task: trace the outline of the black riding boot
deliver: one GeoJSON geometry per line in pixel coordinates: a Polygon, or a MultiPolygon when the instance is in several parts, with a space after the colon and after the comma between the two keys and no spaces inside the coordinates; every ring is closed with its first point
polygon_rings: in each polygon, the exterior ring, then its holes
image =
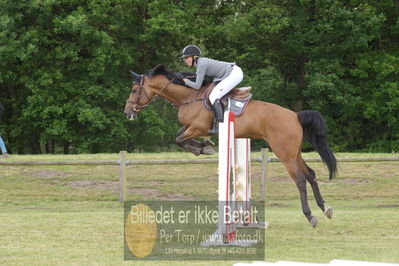
{"type": "Polygon", "coordinates": [[[219,99],[216,99],[212,107],[213,108],[214,116],[213,127],[212,129],[208,131],[208,133],[213,134],[217,134],[218,132],[218,124],[219,122],[223,122],[223,111],[221,103],[219,99]]]}

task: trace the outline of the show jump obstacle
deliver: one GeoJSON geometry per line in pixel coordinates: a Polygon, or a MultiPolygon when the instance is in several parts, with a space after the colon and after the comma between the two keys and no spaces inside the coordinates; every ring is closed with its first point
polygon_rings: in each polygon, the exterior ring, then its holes
{"type": "Polygon", "coordinates": [[[244,138],[235,138],[234,125],[234,113],[226,111],[224,114],[224,122],[219,124],[219,154],[218,165],[219,169],[218,178],[218,199],[219,223],[216,232],[206,241],[201,243],[202,246],[227,245],[249,246],[256,242],[241,242],[236,239],[237,227],[267,228],[267,223],[256,222],[256,216],[243,222],[235,222],[231,220],[233,212],[240,213],[251,213],[251,176],[250,139],[244,138]]]}

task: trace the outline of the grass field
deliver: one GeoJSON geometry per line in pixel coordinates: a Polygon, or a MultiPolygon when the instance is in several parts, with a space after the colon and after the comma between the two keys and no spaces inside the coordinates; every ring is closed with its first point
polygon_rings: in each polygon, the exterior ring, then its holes
{"type": "MultiPolygon", "coordinates": [[[[135,264],[123,261],[123,207],[118,201],[119,175],[117,166],[0,166],[0,264],[17,265],[108,265],[135,264]]],[[[330,182],[327,178],[327,171],[321,163],[309,164],[317,172],[321,192],[328,205],[334,208],[333,220],[327,220],[315,204],[312,193],[308,193],[310,207],[319,220],[317,228],[313,230],[302,213],[297,190],[280,163],[270,164],[270,177],[267,181],[266,214],[270,225],[266,233],[266,261],[290,260],[294,261],[327,262],[333,259],[361,260],[399,263],[399,162],[364,163],[340,163],[338,178],[330,182]]],[[[217,185],[216,165],[172,165],[168,166],[129,166],[127,171],[128,181],[128,200],[215,200],[217,185]]],[[[118,160],[118,154],[101,154],[97,155],[54,155],[12,156],[6,160],[118,160]]],[[[181,159],[198,158],[186,153],[158,153],[154,154],[128,154],[128,160],[165,159],[181,159]]],[[[260,177],[260,164],[252,163],[254,199],[259,199],[260,177]]],[[[393,156],[396,154],[337,154],[337,157],[393,156]]],[[[147,265],[186,265],[187,262],[152,262],[141,263],[147,265]]],[[[218,261],[212,265],[230,265],[234,262],[218,261]]],[[[313,152],[304,156],[309,158],[318,157],[313,152]]],[[[210,263],[198,261],[191,264],[206,265],[210,263]]],[[[252,157],[258,157],[260,153],[254,153],[252,157]]]]}

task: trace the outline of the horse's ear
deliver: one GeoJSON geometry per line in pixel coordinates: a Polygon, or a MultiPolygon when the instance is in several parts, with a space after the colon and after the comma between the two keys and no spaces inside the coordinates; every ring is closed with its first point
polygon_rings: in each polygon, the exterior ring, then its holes
{"type": "Polygon", "coordinates": [[[135,80],[140,78],[141,76],[138,74],[130,70],[129,71],[131,75],[132,75],[135,80]]]}

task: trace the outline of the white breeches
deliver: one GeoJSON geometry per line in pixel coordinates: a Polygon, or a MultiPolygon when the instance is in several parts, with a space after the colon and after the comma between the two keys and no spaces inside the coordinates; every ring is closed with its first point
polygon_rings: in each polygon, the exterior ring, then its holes
{"type": "Polygon", "coordinates": [[[234,65],[232,71],[229,76],[228,76],[223,80],[218,83],[213,89],[209,96],[209,99],[212,105],[217,100],[215,99],[220,99],[230,91],[243,80],[243,73],[240,67],[236,65],[234,65]]]}

